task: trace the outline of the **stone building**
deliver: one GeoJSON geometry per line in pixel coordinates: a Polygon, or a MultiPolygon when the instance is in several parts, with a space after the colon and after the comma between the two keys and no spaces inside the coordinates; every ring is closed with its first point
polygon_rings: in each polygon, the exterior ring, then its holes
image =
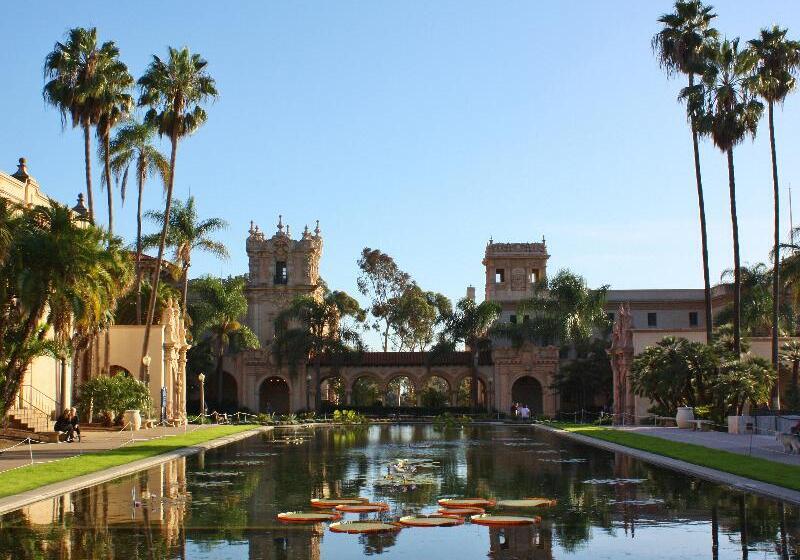
{"type": "MultiPolygon", "coordinates": [[[[433,361],[425,352],[367,352],[345,363],[324,362],[319,380],[308,364],[300,364],[291,371],[287,364],[280,365],[268,349],[273,336],[275,318],[298,295],[320,296],[322,289],[319,268],[323,245],[319,224],[312,233],[306,226],[299,239],[292,239],[288,226],[279,218],[276,232],[270,238],[252,223],[246,243],[249,260],[249,277],[246,291],[249,307],[246,322],[262,342],[262,349],[244,351],[224,359],[224,389],[228,403],[255,411],[287,412],[318,408],[327,401],[340,405],[367,405],[377,403],[413,406],[423,404],[424,392],[433,386],[443,396],[445,405],[466,406],[471,382],[471,353],[456,352],[433,361]]],[[[515,401],[527,403],[535,414],[553,415],[558,409],[558,398],[549,388],[558,366],[558,347],[552,346],[515,348],[496,346],[491,353],[481,356],[478,367],[478,386],[479,404],[489,410],[507,411],[515,401]]],[[[507,319],[520,300],[531,295],[534,283],[545,276],[548,257],[544,243],[490,243],[485,254],[487,300],[501,302],[507,319]]]]}

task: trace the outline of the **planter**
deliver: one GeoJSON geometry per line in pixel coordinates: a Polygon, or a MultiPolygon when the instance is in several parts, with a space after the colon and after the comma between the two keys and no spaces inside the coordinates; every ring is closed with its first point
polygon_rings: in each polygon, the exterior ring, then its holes
{"type": "Polygon", "coordinates": [[[126,426],[130,429],[130,424],[132,424],[134,430],[141,430],[142,420],[141,415],[139,410],[125,410],[123,416],[123,421],[126,426]]]}
{"type": "Polygon", "coordinates": [[[694,420],[693,407],[678,407],[676,417],[676,423],[678,428],[689,428],[693,427],[691,422],[694,420]]]}

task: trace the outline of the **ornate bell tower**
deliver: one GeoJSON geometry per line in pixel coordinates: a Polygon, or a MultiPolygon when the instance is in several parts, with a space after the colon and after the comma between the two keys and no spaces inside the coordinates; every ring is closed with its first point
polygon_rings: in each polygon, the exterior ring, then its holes
{"type": "Polygon", "coordinates": [[[515,316],[517,303],[533,296],[536,283],[546,278],[546,269],[549,256],[544,238],[541,243],[495,243],[491,238],[486,247],[483,263],[486,275],[485,286],[485,299],[499,303],[503,306],[502,321],[524,320],[515,316]]]}
{"type": "Polygon", "coordinates": [[[321,286],[319,274],[319,266],[323,243],[318,220],[313,233],[306,226],[300,238],[296,240],[291,239],[289,226],[282,223],[280,215],[276,233],[270,238],[266,238],[258,226],[251,222],[246,248],[249,260],[249,272],[248,283],[245,291],[248,302],[247,325],[255,332],[263,346],[270,342],[274,334],[274,320],[280,312],[287,308],[293,298],[299,295],[321,296],[321,286]]]}

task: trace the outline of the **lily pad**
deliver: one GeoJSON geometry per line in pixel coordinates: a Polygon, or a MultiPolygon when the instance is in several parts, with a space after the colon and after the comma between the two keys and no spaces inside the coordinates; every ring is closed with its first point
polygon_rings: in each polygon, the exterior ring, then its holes
{"type": "Polygon", "coordinates": [[[339,505],[359,505],[368,502],[368,498],[356,497],[343,497],[339,498],[315,498],[310,500],[311,506],[317,508],[321,508],[332,509],[339,505]]]}
{"type": "Polygon", "coordinates": [[[497,507],[508,508],[531,508],[556,505],[556,501],[548,498],[526,498],[522,499],[502,500],[496,503],[497,507]]]}
{"type": "Polygon", "coordinates": [[[365,503],[353,504],[340,504],[335,507],[336,510],[341,512],[356,513],[364,513],[386,511],[389,509],[389,505],[384,502],[363,502],[365,503]]]}
{"type": "Polygon", "coordinates": [[[400,518],[399,522],[403,525],[415,527],[449,527],[464,524],[464,519],[458,516],[438,514],[434,515],[421,515],[405,516],[400,518]]]}
{"type": "Polygon", "coordinates": [[[484,514],[471,517],[471,522],[477,524],[487,526],[512,526],[529,525],[541,522],[541,517],[528,517],[518,516],[498,515],[484,514]]]}
{"type": "Polygon", "coordinates": [[[438,500],[439,505],[447,508],[468,507],[492,507],[496,504],[495,500],[482,498],[447,498],[438,500]]]}
{"type": "Polygon", "coordinates": [[[363,520],[361,521],[345,521],[333,523],[329,526],[329,530],[333,532],[340,533],[359,534],[395,532],[401,530],[402,526],[395,523],[388,523],[378,520],[363,520]]]}
{"type": "Polygon", "coordinates": [[[338,521],[343,516],[336,512],[284,512],[277,515],[278,520],[285,523],[300,524],[310,524],[331,521],[338,521]]]}

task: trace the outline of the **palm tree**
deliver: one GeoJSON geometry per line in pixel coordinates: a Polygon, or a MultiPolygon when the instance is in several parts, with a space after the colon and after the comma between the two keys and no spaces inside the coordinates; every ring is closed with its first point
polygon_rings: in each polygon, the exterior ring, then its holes
{"type": "Polygon", "coordinates": [[[100,84],[97,88],[97,104],[99,112],[99,117],[96,124],[96,133],[100,143],[99,154],[104,163],[103,177],[107,188],[108,216],[108,228],[109,234],[113,235],[113,190],[111,186],[111,163],[110,142],[112,129],[120,122],[127,117],[133,106],[133,99],[129,92],[135,81],[128,71],[127,66],[118,59],[119,51],[112,42],[110,47],[104,50],[97,66],[96,76],[100,84]]]}
{"type": "MultiPolygon", "coordinates": [[[[147,355],[150,332],[154,317],[155,304],[170,218],[175,174],[176,155],[179,141],[197,130],[207,119],[207,115],[201,104],[216,97],[217,93],[214,80],[206,71],[207,62],[198,54],[193,54],[185,47],[179,50],[169,46],[167,60],[163,60],[154,54],[152,62],[138,82],[141,92],[138,105],[149,108],[145,116],[146,123],[155,127],[160,135],[169,137],[171,149],[163,227],[161,234],[151,297],[149,302],[142,351],[142,359],[147,355]]],[[[144,365],[140,369],[140,375],[144,377],[144,365]]]]}
{"type": "MultiPolygon", "coordinates": [[[[284,359],[289,362],[289,366],[295,373],[297,364],[301,361],[313,361],[315,377],[312,381],[312,386],[319,390],[322,357],[326,355],[339,356],[363,350],[363,343],[357,330],[346,324],[344,320],[350,318],[361,324],[366,320],[366,313],[354,298],[341,291],[328,291],[326,287],[321,298],[309,296],[298,296],[291,303],[288,308],[281,312],[275,320],[275,339],[273,343],[274,352],[280,364],[284,359]]],[[[311,388],[307,386],[306,409],[311,410],[311,388]]]]}
{"type": "Polygon", "coordinates": [[[84,134],[84,150],[89,219],[94,222],[94,204],[91,173],[91,148],[90,129],[99,122],[102,109],[98,103],[98,88],[103,80],[97,80],[97,73],[100,61],[109,59],[111,54],[117,50],[113,42],[108,42],[98,45],[96,28],[88,29],[79,27],[68,30],[66,42],[56,42],[53,51],[46,56],[44,66],[44,76],[49,79],[42,90],[45,102],[57,108],[61,114],[62,126],[66,125],[68,116],[73,127],[82,127],[84,134]]]}
{"type": "Polygon", "coordinates": [[[755,137],[758,123],[763,112],[763,105],[755,99],[747,84],[752,68],[752,57],[745,51],[739,49],[739,39],[716,42],[708,50],[708,60],[702,84],[684,89],[681,96],[686,99],[701,134],[710,136],[714,144],[727,156],[734,259],[734,296],[733,309],[734,349],[737,356],[741,353],[741,333],[740,316],[741,294],[741,273],[739,243],[738,220],[736,207],[735,176],[733,148],[748,136],[755,137]]]}
{"type": "MultiPolygon", "coordinates": [[[[708,43],[717,37],[717,31],[710,26],[712,19],[716,17],[710,6],[705,6],[698,0],[678,0],[675,4],[675,13],[665,14],[658,20],[665,27],[653,37],[652,46],[658,57],[662,67],[670,76],[680,72],[688,77],[688,84],[691,89],[695,84],[695,75],[702,75],[705,61],[704,50],[708,43]]],[[[705,306],[706,342],[711,344],[713,333],[713,317],[712,313],[706,218],[700,164],[697,126],[694,117],[689,112],[694,154],[694,162],[700,220],[702,259],[703,263],[705,306]]]]}
{"type": "Polygon", "coordinates": [[[795,76],[800,65],[800,42],[786,39],[787,30],[774,25],[773,29],[762,29],[759,38],[749,41],[751,55],[756,59],[754,72],[749,84],[753,91],[767,102],[772,168],[774,209],[774,236],[773,247],[774,271],[772,281],[773,300],[772,305],[772,365],[777,371],[779,366],[778,329],[780,301],[780,259],[779,186],[776,148],[774,130],[774,103],[783,103],[786,97],[796,87],[795,76]]]}
{"type": "Polygon", "coordinates": [[[223,357],[227,350],[235,349],[258,348],[259,344],[257,336],[245,325],[239,319],[247,313],[247,300],[244,294],[245,281],[243,277],[232,277],[221,279],[208,276],[192,281],[190,288],[193,294],[193,302],[190,309],[190,313],[193,320],[193,329],[196,340],[208,339],[216,359],[217,406],[222,404],[223,396],[223,357]]]}
{"type": "MultiPolygon", "coordinates": [[[[752,266],[742,265],[741,270],[741,297],[740,314],[742,331],[749,336],[765,336],[770,333],[774,327],[772,320],[773,299],[771,287],[773,279],[773,270],[761,263],[752,266]]],[[[786,330],[791,321],[792,311],[790,306],[783,305],[779,311],[778,332],[786,330]]],[[[718,321],[724,324],[732,321],[732,306],[728,306],[721,311],[718,316],[718,321]]],[[[729,269],[724,271],[721,276],[721,281],[727,281],[734,275],[734,271],[729,269]]]]}
{"type": "Polygon", "coordinates": [[[445,326],[440,336],[440,340],[431,351],[434,358],[441,353],[455,350],[456,344],[463,343],[471,355],[470,365],[471,369],[470,396],[471,408],[474,412],[478,406],[478,369],[480,353],[491,347],[491,327],[499,317],[501,312],[501,307],[498,303],[486,300],[477,305],[473,299],[466,297],[457,302],[456,309],[444,320],[445,326]]]}
{"type": "MultiPolygon", "coordinates": [[[[175,264],[181,266],[183,287],[182,291],[183,313],[186,314],[188,286],[188,274],[191,263],[192,251],[196,249],[209,253],[222,259],[227,259],[229,255],[225,245],[207,237],[213,233],[228,227],[228,223],[222,218],[211,218],[200,221],[197,215],[194,196],[190,196],[185,203],[178,200],[174,200],[169,221],[169,227],[166,244],[175,249],[175,264]]],[[[161,239],[159,234],[152,234],[144,237],[142,241],[143,248],[157,247],[161,239]]],[[[157,223],[164,223],[164,217],[162,212],[154,211],[149,211],[144,216],[157,223]]]]}
{"type": "Polygon", "coordinates": [[[137,223],[136,246],[136,277],[135,281],[136,303],[136,325],[141,324],[141,286],[142,282],[141,271],[142,237],[142,204],[144,188],[147,178],[156,175],[160,177],[165,188],[168,180],[169,170],[169,164],[167,160],[152,143],[155,132],[154,128],[145,124],[132,121],[118,130],[114,139],[110,141],[109,150],[111,156],[110,167],[112,173],[120,184],[121,197],[124,205],[126,194],[126,190],[129,171],[133,167],[137,183],[137,223]]]}

